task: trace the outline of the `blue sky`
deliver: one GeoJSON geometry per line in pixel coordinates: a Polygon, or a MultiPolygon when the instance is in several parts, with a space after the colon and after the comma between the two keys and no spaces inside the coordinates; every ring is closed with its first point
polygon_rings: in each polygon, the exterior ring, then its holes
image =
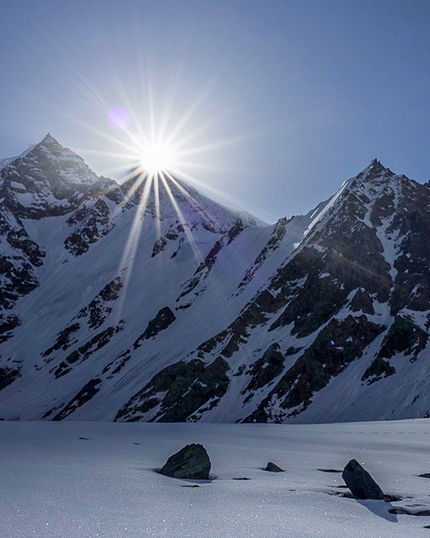
{"type": "Polygon", "coordinates": [[[359,173],[375,156],[394,171],[422,182],[430,180],[430,3],[426,0],[228,0],[72,0],[0,0],[1,20],[0,45],[0,103],[2,114],[0,133],[0,158],[18,154],[50,132],[61,144],[79,153],[96,173],[120,180],[131,163],[130,141],[154,129],[174,134],[175,140],[188,154],[181,169],[200,190],[225,204],[250,211],[268,222],[305,212],[334,193],[345,179],[359,173]],[[125,130],[110,125],[107,117],[114,107],[121,107],[129,112],[130,122],[125,130]]]}

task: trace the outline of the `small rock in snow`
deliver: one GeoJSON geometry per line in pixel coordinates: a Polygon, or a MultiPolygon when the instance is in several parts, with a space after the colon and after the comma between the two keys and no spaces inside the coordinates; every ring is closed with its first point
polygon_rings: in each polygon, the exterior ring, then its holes
{"type": "Polygon", "coordinates": [[[266,471],[275,472],[285,472],[284,469],[281,468],[274,463],[269,461],[266,466],[264,470],[266,471]]]}

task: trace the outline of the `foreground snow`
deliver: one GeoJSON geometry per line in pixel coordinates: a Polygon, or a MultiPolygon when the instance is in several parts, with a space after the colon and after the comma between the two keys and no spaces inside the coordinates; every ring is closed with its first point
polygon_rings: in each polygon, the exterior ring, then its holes
{"type": "Polygon", "coordinates": [[[221,538],[281,537],[285,538],[346,537],[430,537],[430,517],[389,514],[390,508],[404,507],[413,512],[430,509],[430,480],[416,476],[430,471],[430,421],[423,419],[392,422],[315,425],[151,424],[144,423],[0,422],[0,517],[2,538],[51,537],[74,538],[214,537],[221,538]],[[212,481],[200,483],[171,479],[154,472],[173,453],[189,442],[204,443],[212,460],[212,481]],[[336,487],[343,484],[340,474],[318,470],[340,469],[353,457],[359,460],[387,493],[403,497],[399,502],[365,501],[339,496],[348,490],[336,487]],[[269,460],[286,469],[285,473],[275,474],[261,470],[269,460]]]}

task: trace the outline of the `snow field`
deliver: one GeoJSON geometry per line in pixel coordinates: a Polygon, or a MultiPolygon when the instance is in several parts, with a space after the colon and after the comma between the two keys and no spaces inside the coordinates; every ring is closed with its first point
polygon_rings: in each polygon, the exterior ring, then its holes
{"type": "Polygon", "coordinates": [[[2,538],[94,538],[142,538],[150,537],[201,538],[213,536],[217,538],[282,537],[294,538],[337,537],[371,538],[422,537],[430,536],[430,518],[388,513],[389,509],[400,506],[416,511],[430,508],[430,480],[416,476],[430,471],[430,421],[424,419],[393,422],[353,423],[322,425],[93,423],[87,422],[0,422],[0,471],[1,475],[0,534],[2,538]],[[206,447],[212,462],[212,481],[202,482],[171,479],[156,473],[170,455],[190,442],[200,442],[206,447]],[[337,495],[346,492],[340,473],[324,472],[318,469],[339,470],[353,457],[359,460],[387,493],[403,497],[400,502],[362,501],[337,495]],[[285,473],[271,473],[261,470],[269,460],[286,469],[285,473]]]}

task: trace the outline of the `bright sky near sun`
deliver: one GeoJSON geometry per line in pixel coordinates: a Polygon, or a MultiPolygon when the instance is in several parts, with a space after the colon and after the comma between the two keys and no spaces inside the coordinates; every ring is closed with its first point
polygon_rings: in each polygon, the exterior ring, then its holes
{"type": "Polygon", "coordinates": [[[0,103],[3,118],[0,130],[0,158],[17,155],[50,132],[60,143],[81,155],[96,173],[122,181],[129,171],[151,154],[150,169],[169,159],[169,168],[205,194],[226,205],[248,211],[271,223],[284,216],[303,213],[333,194],[345,179],[359,173],[375,156],[394,171],[422,182],[430,179],[430,2],[423,0],[197,0],[0,0],[2,27],[0,34],[0,103]]]}

